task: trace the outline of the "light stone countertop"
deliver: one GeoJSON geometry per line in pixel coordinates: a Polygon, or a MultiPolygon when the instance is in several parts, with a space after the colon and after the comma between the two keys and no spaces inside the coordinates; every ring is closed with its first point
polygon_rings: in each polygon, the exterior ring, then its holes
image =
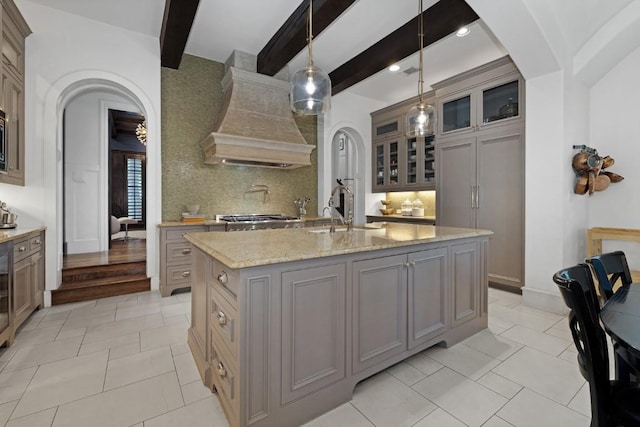
{"type": "Polygon", "coordinates": [[[46,227],[42,226],[38,227],[20,227],[12,229],[0,229],[0,243],[19,239],[23,237],[27,237],[28,235],[38,233],[41,231],[46,230],[46,227]]]}
{"type": "Polygon", "coordinates": [[[234,269],[354,253],[443,241],[492,235],[492,231],[400,223],[372,223],[362,227],[357,227],[349,232],[343,227],[337,227],[336,232],[330,235],[327,227],[318,227],[294,229],[275,229],[221,233],[205,232],[187,233],[184,237],[198,248],[229,267],[234,269]]]}

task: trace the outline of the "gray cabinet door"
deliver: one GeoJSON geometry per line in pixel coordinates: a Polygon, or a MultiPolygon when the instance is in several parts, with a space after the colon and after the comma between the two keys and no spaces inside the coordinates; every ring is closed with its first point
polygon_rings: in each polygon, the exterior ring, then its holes
{"type": "Polygon", "coordinates": [[[410,267],[408,273],[408,348],[410,349],[427,341],[434,337],[447,331],[448,301],[447,291],[448,275],[448,247],[443,247],[409,254],[408,259],[410,267]]]}
{"type": "Polygon", "coordinates": [[[313,268],[284,272],[282,276],[282,308],[281,312],[282,344],[282,357],[281,361],[282,377],[282,405],[345,378],[346,357],[346,265],[342,263],[313,268]]]}
{"type": "Polygon", "coordinates": [[[392,356],[402,353],[407,347],[407,281],[406,255],[400,255],[353,262],[353,372],[355,373],[372,366],[392,356]]]}
{"type": "Polygon", "coordinates": [[[494,234],[490,238],[489,277],[490,281],[519,288],[523,286],[524,274],[524,201],[525,194],[524,177],[524,136],[522,127],[518,125],[478,136],[477,149],[477,197],[478,205],[476,210],[477,228],[492,230],[494,234]]]}
{"type": "Polygon", "coordinates": [[[436,149],[437,165],[436,169],[437,197],[437,223],[441,226],[447,226],[471,228],[476,228],[475,203],[473,198],[475,194],[476,172],[475,137],[471,136],[463,136],[458,138],[437,144],[436,149]]]}
{"type": "Polygon", "coordinates": [[[451,326],[456,327],[479,316],[479,307],[480,303],[478,286],[479,274],[478,270],[479,266],[479,255],[477,242],[472,242],[457,244],[451,246],[451,272],[452,284],[451,288],[453,305],[453,316],[451,326]]]}
{"type": "Polygon", "coordinates": [[[213,262],[209,256],[203,252],[194,248],[193,253],[194,258],[193,269],[191,273],[192,281],[191,280],[192,317],[191,332],[205,360],[209,360],[207,339],[209,303],[207,289],[207,272],[211,262],[213,262]]]}

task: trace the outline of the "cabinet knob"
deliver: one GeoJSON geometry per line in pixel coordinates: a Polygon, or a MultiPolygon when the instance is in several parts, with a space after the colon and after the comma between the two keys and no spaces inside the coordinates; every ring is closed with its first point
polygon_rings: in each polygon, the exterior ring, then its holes
{"type": "Polygon", "coordinates": [[[227,374],[226,368],[224,366],[222,362],[219,362],[217,366],[217,371],[220,377],[224,378],[227,374]]]}
{"type": "Polygon", "coordinates": [[[19,248],[19,252],[24,252],[26,251],[26,247],[24,246],[20,246],[19,248]]]}
{"type": "Polygon", "coordinates": [[[191,253],[191,249],[184,249],[182,250],[182,254],[183,254],[187,255],[191,253]]]}
{"type": "Polygon", "coordinates": [[[41,240],[40,239],[36,239],[34,243],[38,245],[42,244],[41,243],[41,240]]]}
{"type": "Polygon", "coordinates": [[[190,271],[185,271],[182,273],[182,277],[187,278],[185,277],[190,277],[190,271]]]}
{"type": "Polygon", "coordinates": [[[224,271],[222,271],[217,277],[218,282],[223,285],[227,284],[228,280],[228,276],[226,272],[224,271]]]}
{"type": "Polygon", "coordinates": [[[227,324],[227,318],[225,314],[221,311],[219,311],[217,315],[217,317],[219,325],[223,326],[227,324]]]}

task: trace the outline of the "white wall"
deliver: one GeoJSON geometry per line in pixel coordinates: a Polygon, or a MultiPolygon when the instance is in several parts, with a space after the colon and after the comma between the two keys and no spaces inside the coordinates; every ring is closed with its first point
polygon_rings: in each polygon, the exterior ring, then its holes
{"type": "MultiPolygon", "coordinates": [[[[61,112],[69,100],[87,90],[113,90],[128,97],[144,114],[148,123],[147,216],[151,231],[159,221],[161,208],[160,191],[160,52],[157,38],[142,35],[49,8],[24,0],[15,1],[34,33],[27,38],[26,69],[26,187],[4,186],[0,188],[4,199],[21,214],[19,226],[44,224],[47,228],[46,263],[46,290],[56,289],[60,281],[62,237],[61,138],[61,112]]],[[[147,267],[153,288],[158,288],[157,233],[147,233],[147,267]]],[[[50,294],[45,292],[46,304],[50,302],[50,294]]]]}
{"type": "MultiPolygon", "coordinates": [[[[615,164],[609,169],[622,175],[625,179],[619,183],[613,184],[605,191],[595,194],[590,198],[589,209],[589,227],[611,227],[640,229],[640,201],[638,183],[640,179],[640,168],[637,163],[640,156],[640,103],[640,86],[638,82],[638,69],[640,69],[640,48],[638,48],[613,68],[592,88],[590,101],[591,115],[590,125],[591,143],[602,155],[609,155],[615,159],[615,164]]],[[[640,245],[613,241],[604,241],[602,250],[607,251],[619,249],[625,250],[631,267],[640,270],[640,245]]]]}

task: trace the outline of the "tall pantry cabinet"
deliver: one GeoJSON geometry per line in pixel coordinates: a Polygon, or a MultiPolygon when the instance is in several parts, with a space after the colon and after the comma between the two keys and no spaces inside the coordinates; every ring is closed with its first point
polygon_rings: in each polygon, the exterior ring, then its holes
{"type": "Polygon", "coordinates": [[[438,113],[438,130],[436,138],[436,216],[438,225],[486,229],[494,231],[489,241],[489,282],[514,289],[522,288],[524,277],[524,228],[525,188],[524,175],[525,157],[524,134],[524,80],[509,57],[505,57],[435,85],[438,113]]]}

